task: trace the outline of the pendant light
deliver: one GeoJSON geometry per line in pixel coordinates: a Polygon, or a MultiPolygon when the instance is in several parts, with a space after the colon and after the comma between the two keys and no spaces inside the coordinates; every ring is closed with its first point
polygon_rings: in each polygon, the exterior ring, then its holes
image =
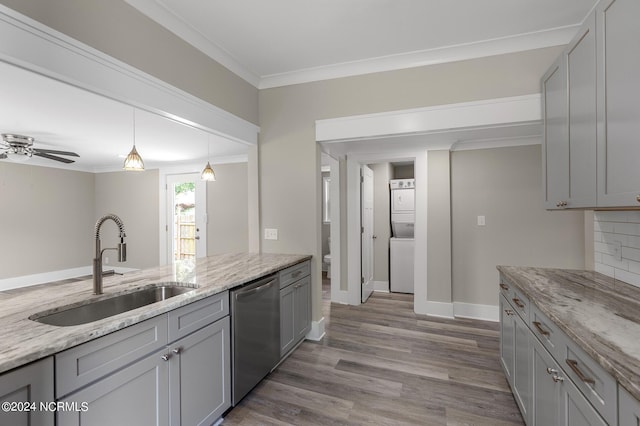
{"type": "Polygon", "coordinates": [[[144,171],[144,162],[139,154],[136,149],[135,140],[136,129],[135,122],[135,107],[133,110],[133,148],[124,160],[123,169],[127,171],[144,171]]]}
{"type": "Polygon", "coordinates": [[[207,137],[208,153],[208,160],[206,165],[201,174],[201,179],[204,181],[216,181],[215,173],[210,164],[209,158],[210,156],[210,147],[209,140],[207,137]]]}

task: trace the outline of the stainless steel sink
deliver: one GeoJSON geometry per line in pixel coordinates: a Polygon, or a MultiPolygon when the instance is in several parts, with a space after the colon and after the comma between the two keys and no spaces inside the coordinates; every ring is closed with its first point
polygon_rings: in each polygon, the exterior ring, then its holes
{"type": "Polygon", "coordinates": [[[55,312],[41,312],[30,317],[31,320],[55,326],[71,326],[84,324],[106,318],[138,308],[158,302],[195,290],[195,288],[175,285],[162,285],[158,286],[148,287],[139,290],[104,299],[101,299],[77,306],[62,309],[55,312]]]}

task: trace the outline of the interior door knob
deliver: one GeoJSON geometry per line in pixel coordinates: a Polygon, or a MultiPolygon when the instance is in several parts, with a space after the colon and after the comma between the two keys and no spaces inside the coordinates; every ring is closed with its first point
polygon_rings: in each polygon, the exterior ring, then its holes
{"type": "Polygon", "coordinates": [[[200,236],[195,236],[195,239],[198,240],[200,239],[200,236]]]}

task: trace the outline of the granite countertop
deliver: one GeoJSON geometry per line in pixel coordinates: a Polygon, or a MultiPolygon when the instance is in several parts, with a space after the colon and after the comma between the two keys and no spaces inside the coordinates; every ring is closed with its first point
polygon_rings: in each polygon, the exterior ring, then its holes
{"type": "Polygon", "coordinates": [[[92,279],[48,286],[39,286],[35,289],[3,294],[0,298],[0,340],[3,344],[0,348],[0,373],[53,354],[182,306],[238,286],[311,258],[307,255],[271,254],[254,254],[244,253],[217,255],[191,261],[183,261],[174,265],[164,266],[103,278],[103,296],[92,295],[92,279]],[[177,283],[196,288],[195,290],[172,298],[87,324],[61,327],[39,323],[28,319],[31,315],[69,305],[78,304],[98,298],[105,298],[156,283],[177,283]]]}
{"type": "Polygon", "coordinates": [[[504,266],[498,266],[498,270],[514,285],[519,289],[568,336],[614,377],[626,389],[640,401],[640,289],[596,272],[586,271],[504,266]]]}

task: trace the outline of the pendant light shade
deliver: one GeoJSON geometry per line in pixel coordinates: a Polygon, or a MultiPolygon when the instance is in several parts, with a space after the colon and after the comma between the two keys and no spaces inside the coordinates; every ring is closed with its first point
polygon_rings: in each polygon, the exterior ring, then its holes
{"type": "Polygon", "coordinates": [[[201,174],[201,179],[205,181],[216,181],[215,173],[211,166],[209,160],[206,165],[201,174]]]}
{"type": "Polygon", "coordinates": [[[144,171],[144,163],[141,157],[137,151],[135,143],[135,108],[133,111],[133,145],[132,149],[125,159],[123,165],[123,169],[127,171],[144,171]]]}
{"type": "Polygon", "coordinates": [[[201,179],[204,181],[216,181],[215,173],[210,164],[209,158],[210,154],[210,149],[209,140],[207,140],[208,148],[208,160],[206,165],[201,174],[201,179]]]}

